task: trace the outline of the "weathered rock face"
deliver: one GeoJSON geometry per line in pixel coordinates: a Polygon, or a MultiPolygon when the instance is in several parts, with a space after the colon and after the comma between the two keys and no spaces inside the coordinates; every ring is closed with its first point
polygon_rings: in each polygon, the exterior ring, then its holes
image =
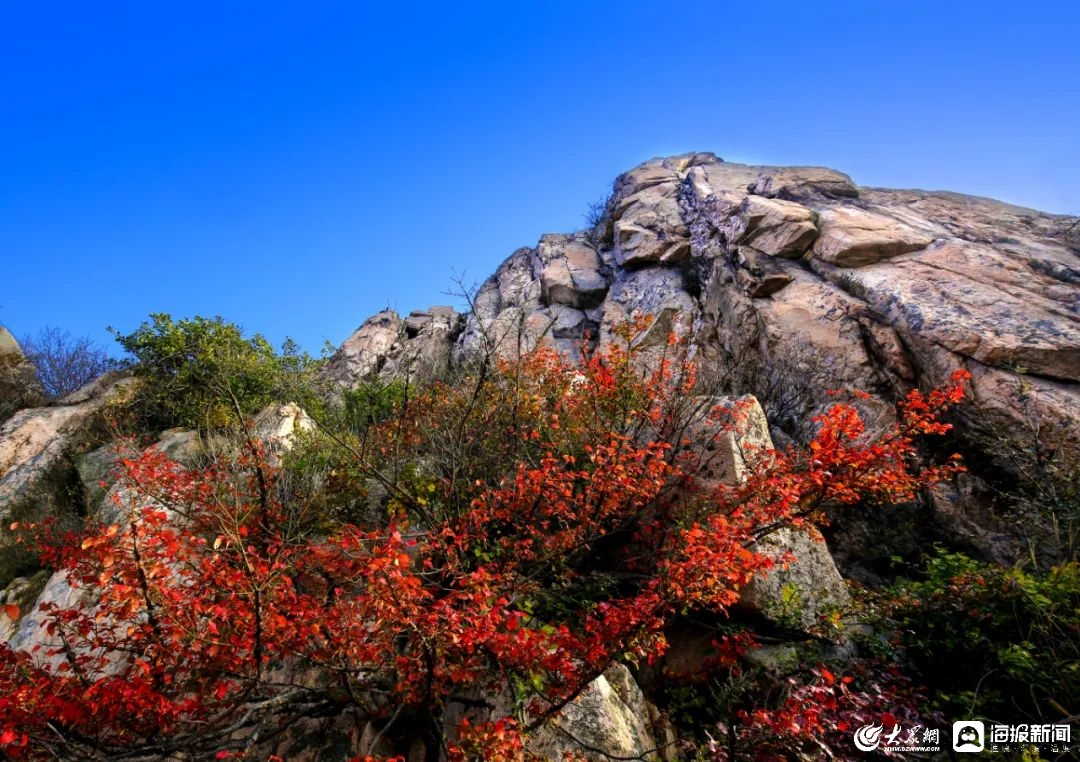
{"type": "Polygon", "coordinates": [[[7,329],[0,325],[0,422],[7,420],[19,409],[36,405],[44,401],[45,393],[33,365],[28,361],[17,341],[7,329]]]}
{"type": "Polygon", "coordinates": [[[610,284],[609,278],[605,276],[605,267],[596,250],[583,240],[576,239],[571,236],[545,235],[541,239],[536,252],[540,263],[541,296],[549,304],[559,304],[580,310],[594,308],[602,302],[610,284]]]}
{"type": "MultiPolygon", "coordinates": [[[[826,390],[849,386],[872,393],[860,406],[871,428],[889,425],[894,401],[912,388],[941,385],[958,367],[973,373],[973,400],[960,415],[961,447],[982,453],[991,473],[1016,460],[1016,452],[1080,449],[1080,220],[952,193],[859,188],[844,174],[824,168],[749,166],[724,162],[713,154],[698,153],[647,162],[617,178],[603,218],[589,234],[543,236],[537,246],[514,252],[480,288],[451,351],[454,358],[489,349],[509,356],[546,341],[572,357],[584,335],[612,341],[612,328],[635,313],[650,313],[656,321],[642,343],[660,345],[671,329],[690,337],[702,362],[735,394],[753,393],[761,399],[775,434],[805,438],[811,417],[832,401],[826,390]]],[[[977,489],[947,501],[949,510],[927,518],[941,529],[961,534],[990,556],[1007,557],[994,516],[968,499],[977,489]],[[981,538],[993,536],[993,551],[981,538]]],[[[372,347],[364,357],[380,356],[367,323],[342,349],[360,342],[372,347]]],[[[858,556],[858,548],[845,548],[845,558],[858,556]]],[[[1025,542],[1014,535],[1014,551],[1025,542]]]]}
{"type": "MultiPolygon", "coordinates": [[[[299,433],[311,430],[314,426],[314,422],[302,408],[294,403],[272,405],[263,410],[255,419],[254,433],[257,438],[265,442],[272,452],[286,452],[292,448],[299,433]]],[[[188,434],[195,434],[195,432],[184,432],[188,434]]]]}
{"type": "Polygon", "coordinates": [[[364,379],[377,372],[399,343],[404,332],[404,325],[397,313],[392,310],[387,309],[366,319],[360,327],[342,344],[330,360],[326,369],[326,378],[343,386],[352,387],[364,379]]]}
{"type": "MultiPolygon", "coordinates": [[[[612,758],[624,758],[649,762],[665,758],[662,743],[658,743],[666,728],[659,718],[654,705],[650,705],[629,669],[623,664],[613,663],[601,674],[584,686],[575,698],[549,717],[527,736],[526,752],[538,759],[561,760],[569,752],[575,757],[603,762],[612,758]]],[[[505,689],[483,696],[484,702],[474,701],[469,705],[453,704],[445,719],[445,733],[452,738],[463,718],[474,724],[516,714],[511,691],[505,689]]],[[[377,751],[361,745],[362,754],[377,751]]]]}
{"type": "MultiPolygon", "coordinates": [[[[10,623],[6,639],[13,649],[31,652],[38,645],[40,653],[60,643],[46,634],[46,624],[38,609],[42,604],[54,604],[62,608],[76,607],[88,592],[73,586],[66,572],[38,570],[29,576],[13,579],[0,594],[19,604],[22,615],[18,621],[10,623]]],[[[121,457],[115,443],[110,443],[74,458],[74,470],[81,484],[82,509],[89,515],[107,521],[118,521],[124,506],[138,500],[145,503],[145,496],[118,481],[117,466],[121,457]]],[[[151,448],[182,464],[192,464],[203,454],[202,443],[197,431],[173,429],[162,433],[151,448]]],[[[62,431],[69,447],[75,445],[81,433],[78,428],[68,428],[62,431]]],[[[96,392],[87,402],[101,402],[102,396],[96,392]]],[[[115,389],[104,400],[115,399],[119,391],[115,389]]],[[[124,379],[126,385],[130,385],[130,380],[124,379]]]]}
{"type": "Polygon", "coordinates": [[[645,698],[627,668],[620,664],[613,664],[605,673],[593,681],[530,739],[528,751],[543,759],[558,760],[570,753],[601,762],[613,757],[654,761],[661,757],[650,724],[650,717],[645,698]]]}
{"type": "Polygon", "coordinates": [[[850,604],[850,596],[820,533],[814,529],[783,528],[762,539],[755,548],[774,560],[778,566],[767,574],[755,576],[743,591],[739,604],[776,622],[793,627],[806,628],[816,624],[821,616],[850,604]],[[795,560],[785,564],[784,557],[789,552],[795,560]]]}
{"type": "MultiPolygon", "coordinates": [[[[702,274],[698,346],[729,372],[736,391],[751,391],[761,397],[772,423],[797,436],[806,434],[805,423],[828,402],[825,390],[841,387],[861,388],[874,394],[862,407],[871,425],[885,426],[892,420],[891,403],[911,387],[940,385],[954,369],[965,368],[974,375],[973,401],[961,412],[961,445],[1001,466],[1024,459],[1015,454],[1054,450],[1075,452],[1080,439],[1080,388],[1076,383],[1080,360],[1080,290],[1072,278],[1080,249],[1069,235],[1077,220],[955,194],[854,188],[835,176],[829,183],[810,173],[716,163],[692,167],[680,189],[683,210],[691,230],[692,252],[702,274]],[[746,256],[755,218],[756,194],[765,192],[807,209],[818,232],[799,259],[791,260],[778,246],[746,256]],[[756,171],[762,177],[744,186],[748,171],[756,171]]],[[[947,502],[949,510],[922,517],[924,531],[961,536],[988,556],[1009,560],[1008,542],[1001,542],[1006,522],[972,500],[970,492],[947,502]]],[[[840,548],[851,569],[859,568],[873,546],[880,560],[888,559],[887,545],[859,543],[840,548]]],[[[840,526],[834,538],[864,536],[840,526]]],[[[1028,540],[1013,533],[1012,554],[1028,540]]],[[[787,211],[781,220],[804,220],[787,211]]]]}
{"type": "Polygon", "coordinates": [[[456,335],[451,357],[460,362],[477,353],[491,352],[501,357],[516,357],[544,342],[570,356],[576,355],[585,336],[597,337],[603,312],[601,306],[611,286],[611,268],[587,237],[580,235],[550,235],[542,237],[537,247],[518,249],[480,286],[472,301],[473,310],[464,317],[461,333],[456,335]]]}
{"type": "Polygon", "coordinates": [[[891,257],[925,248],[932,242],[933,238],[890,217],[856,208],[841,208],[821,210],[818,219],[820,229],[813,246],[813,255],[819,260],[843,267],[858,267],[868,265],[891,257]]]}
{"type": "MultiPolygon", "coordinates": [[[[841,608],[851,602],[844,582],[819,532],[812,528],[783,528],[762,538],[755,548],[776,562],[776,567],[768,573],[754,577],[743,590],[739,604],[742,610],[784,626],[807,628],[817,623],[821,616],[841,608]]],[[[687,433],[692,440],[706,443],[702,466],[697,475],[705,487],[717,483],[734,485],[744,482],[751,462],[774,449],[765,414],[757,400],[752,395],[736,400],[715,399],[699,407],[703,410],[719,408],[732,412],[727,416],[710,415],[690,425],[687,433]]]]}
{"type": "Polygon", "coordinates": [[[0,427],[0,525],[0,543],[14,505],[29,497],[46,502],[54,498],[47,490],[37,489],[38,483],[68,455],[103,408],[112,402],[122,398],[133,383],[133,379],[110,374],[100,378],[84,389],[62,399],[54,406],[21,410],[0,427]]]}
{"type": "Polygon", "coordinates": [[[362,381],[373,378],[396,378],[416,380],[430,380],[444,374],[448,367],[453,342],[461,332],[462,317],[452,307],[434,306],[425,311],[413,311],[405,320],[392,310],[387,309],[370,317],[344,342],[330,359],[322,377],[333,388],[355,389],[362,381]]]}

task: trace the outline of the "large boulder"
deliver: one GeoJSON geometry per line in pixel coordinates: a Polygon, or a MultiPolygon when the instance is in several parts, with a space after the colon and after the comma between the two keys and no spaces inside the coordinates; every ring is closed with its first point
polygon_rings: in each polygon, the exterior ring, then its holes
{"type": "MultiPolygon", "coordinates": [[[[850,601],[845,585],[820,533],[816,529],[784,527],[764,537],[754,548],[774,561],[776,565],[770,572],[756,575],[742,591],[739,606],[743,610],[784,625],[806,628],[816,623],[823,615],[846,606],[850,601]]],[[[705,488],[715,484],[738,485],[746,479],[754,461],[767,458],[774,447],[764,412],[756,398],[748,396],[740,399],[710,399],[696,407],[704,414],[687,428],[690,440],[704,443],[698,477],[705,488]]]]}
{"type": "Polygon", "coordinates": [[[848,175],[827,168],[815,167],[769,167],[760,169],[758,177],[748,188],[749,192],[766,197],[793,200],[820,197],[846,199],[859,197],[859,190],[848,175]]]}
{"type": "Polygon", "coordinates": [[[404,323],[395,311],[386,309],[368,318],[341,345],[327,363],[324,370],[324,377],[332,383],[345,388],[354,388],[363,380],[377,373],[387,357],[400,342],[405,330],[404,323]]]}
{"type": "Polygon", "coordinates": [[[742,483],[748,475],[748,469],[755,459],[765,456],[774,448],[764,411],[756,398],[750,395],[735,399],[711,397],[700,398],[695,406],[698,413],[687,427],[687,438],[701,446],[700,458],[694,475],[705,489],[721,484],[732,486],[742,483]]]}
{"type": "Polygon", "coordinates": [[[818,234],[814,212],[798,203],[747,195],[739,204],[730,238],[736,242],[773,256],[789,258],[799,258],[805,253],[818,234]]]}
{"type": "Polygon", "coordinates": [[[18,410],[39,404],[45,400],[45,393],[34,366],[29,362],[15,338],[6,328],[0,326],[0,423],[7,419],[18,410]]]}
{"type": "Polygon", "coordinates": [[[542,298],[548,304],[559,304],[579,309],[593,308],[602,303],[609,286],[609,280],[604,273],[604,265],[595,248],[583,239],[565,236],[546,235],[541,238],[537,248],[537,255],[541,263],[540,280],[542,298]]]}
{"type": "Polygon", "coordinates": [[[827,208],[819,213],[820,233],[813,247],[814,256],[826,262],[843,267],[858,267],[872,264],[891,257],[924,248],[932,242],[933,238],[925,233],[885,215],[870,212],[854,207],[827,208]]]}
{"type": "Polygon", "coordinates": [[[61,496],[52,492],[44,482],[58,466],[85,447],[86,436],[97,422],[103,409],[126,398],[136,383],[133,379],[108,373],[83,389],[61,400],[53,406],[21,410],[0,427],[0,544],[3,539],[14,508],[29,499],[44,504],[59,501],[61,496]]]}
{"type": "Polygon", "coordinates": [[[533,735],[527,745],[527,750],[542,759],[558,760],[569,754],[600,762],[616,758],[648,761],[660,759],[660,752],[650,724],[650,716],[644,695],[627,668],[616,662],[592,682],[533,735]]]}
{"type": "Polygon", "coordinates": [[[293,448],[297,436],[314,428],[315,423],[301,407],[293,402],[283,404],[272,404],[259,413],[254,420],[254,435],[268,446],[272,452],[287,452],[293,448]]]}
{"type": "Polygon", "coordinates": [[[850,595],[820,532],[814,529],[786,527],[773,532],[757,543],[755,549],[769,557],[776,563],[776,567],[765,574],[755,576],[742,591],[739,606],[757,613],[777,623],[798,628],[808,628],[818,623],[822,616],[841,610],[851,603],[850,595]]]}

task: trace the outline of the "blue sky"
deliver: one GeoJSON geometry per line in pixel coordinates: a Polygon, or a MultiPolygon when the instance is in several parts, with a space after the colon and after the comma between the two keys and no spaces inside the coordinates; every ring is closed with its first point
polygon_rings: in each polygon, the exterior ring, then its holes
{"type": "Polygon", "coordinates": [[[106,325],[128,332],[155,310],[182,316],[219,314],[277,342],[290,334],[311,351],[343,340],[366,316],[389,305],[402,311],[448,302],[454,274],[481,281],[513,250],[548,232],[578,229],[588,203],[604,196],[616,174],[652,156],[707,149],[736,162],[831,165],[865,185],[957,190],[1064,213],[1080,212],[1080,4],[1027,2],[589,2],[411,3],[313,2],[58,2],[0,3],[0,320],[19,337],[50,324],[109,343],[106,325]]]}

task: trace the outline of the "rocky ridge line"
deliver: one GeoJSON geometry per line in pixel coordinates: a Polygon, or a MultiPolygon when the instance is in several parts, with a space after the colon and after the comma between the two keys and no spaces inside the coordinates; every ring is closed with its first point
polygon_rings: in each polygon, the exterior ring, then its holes
{"type": "MultiPolygon", "coordinates": [[[[1033,452],[1077,451],[1080,442],[1080,219],[954,193],[860,188],[847,175],[825,168],[751,166],[726,162],[707,152],[651,160],[618,177],[596,228],[578,233],[543,235],[536,246],[515,250],[480,287],[466,316],[439,307],[404,320],[387,311],[367,320],[332,359],[327,376],[344,385],[356,384],[358,368],[387,377],[407,369],[422,376],[487,347],[511,356],[543,341],[572,356],[584,336],[610,342],[613,328],[633,314],[648,313],[656,319],[642,344],[660,346],[673,328],[689,337],[702,362],[731,394],[753,393],[761,399],[779,441],[805,435],[808,420],[832,400],[826,390],[847,386],[872,393],[863,410],[872,425],[888,424],[894,402],[911,388],[942,385],[954,369],[965,368],[973,374],[973,400],[961,416],[962,448],[974,455],[973,477],[939,495],[932,515],[909,517],[961,538],[986,555],[1007,561],[1034,540],[1018,525],[1022,517],[1002,515],[984,476],[1024,463],[1033,452]]],[[[836,543],[839,556],[854,553],[848,570],[871,574],[865,545],[889,551],[862,530],[836,543]]],[[[925,531],[898,540],[904,551],[927,539],[925,531]]]]}

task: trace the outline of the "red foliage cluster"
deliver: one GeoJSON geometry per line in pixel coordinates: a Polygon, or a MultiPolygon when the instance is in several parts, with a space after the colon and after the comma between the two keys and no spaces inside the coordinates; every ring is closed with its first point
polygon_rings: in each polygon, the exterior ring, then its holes
{"type": "MultiPolygon", "coordinates": [[[[741,712],[740,727],[729,730],[738,734],[740,747],[753,750],[754,760],[788,759],[794,750],[838,760],[858,760],[866,756],[852,746],[852,734],[861,727],[875,725],[887,728],[927,728],[930,721],[939,726],[945,720],[940,716],[920,716],[919,707],[922,697],[894,665],[859,660],[851,665],[854,674],[838,677],[823,666],[813,670],[809,681],[799,682],[792,678],[788,695],[779,709],[741,712]]],[[[714,743],[710,757],[716,762],[729,762],[728,746],[714,743]]],[[[886,744],[878,750],[883,756],[901,756],[886,744]]]]}
{"type": "Polygon", "coordinates": [[[894,431],[868,441],[854,409],[838,404],[819,419],[820,431],[806,452],[760,452],[744,485],[701,488],[695,481],[703,444],[685,438],[694,382],[692,364],[664,360],[654,374],[642,375],[630,354],[612,348],[571,365],[545,349],[483,371],[473,384],[436,387],[410,401],[409,409],[373,430],[359,470],[386,482],[392,494],[389,519],[372,527],[346,523],[325,531],[304,523],[281,468],[250,439],[240,453],[203,468],[183,468],[153,449],[123,459],[123,489],[113,489],[117,504],[79,536],[42,550],[81,595],[76,606],[43,605],[34,615],[46,623],[47,643],[26,654],[0,646],[0,749],[10,758],[164,755],[183,750],[241,756],[259,739],[275,735],[300,718],[351,710],[394,740],[403,712],[432,751],[456,759],[522,759],[524,736],[576,695],[614,659],[651,660],[663,653],[665,622],[690,608],[723,611],[738,599],[740,589],[773,563],[753,549],[758,538],[779,527],[819,519],[825,505],[863,500],[901,501],[958,466],[916,469],[915,436],[944,431],[937,414],[960,396],[959,382],[946,391],[909,395],[894,431]],[[496,716],[445,729],[448,708],[510,692],[520,720],[496,716]],[[394,452],[432,452],[432,442],[448,442],[442,462],[430,456],[422,485],[384,475],[394,452]],[[501,469],[465,473],[462,463],[502,462],[501,469]]]}

